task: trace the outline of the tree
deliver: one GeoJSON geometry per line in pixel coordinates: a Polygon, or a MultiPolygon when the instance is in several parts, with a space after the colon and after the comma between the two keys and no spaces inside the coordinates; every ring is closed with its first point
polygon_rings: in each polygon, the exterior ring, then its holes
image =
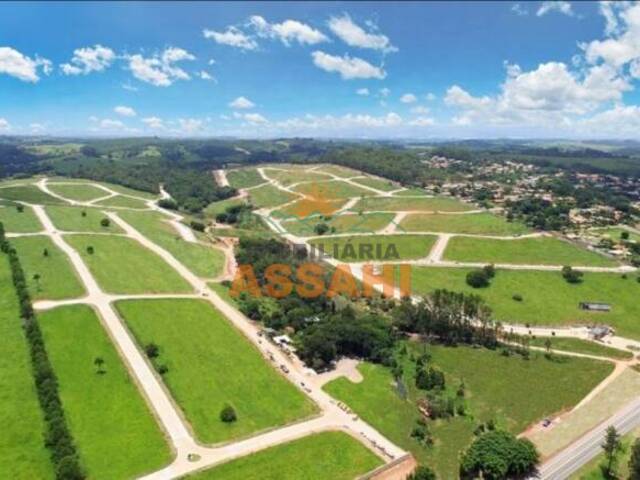
{"type": "Polygon", "coordinates": [[[81,213],[82,218],[83,217],[86,217],[87,215],[86,211],[84,209],[81,213]]]}
{"type": "Polygon", "coordinates": [[[620,235],[621,240],[625,241],[629,240],[630,236],[629,232],[627,231],[622,231],[620,235]]]}
{"type": "Polygon", "coordinates": [[[640,480],[640,438],[637,438],[631,447],[631,453],[628,465],[629,471],[629,480],[640,480]]]}
{"type": "Polygon", "coordinates": [[[146,354],[150,359],[157,358],[159,355],[159,348],[155,343],[151,342],[151,343],[147,344],[144,348],[146,354]]]}
{"type": "Polygon", "coordinates": [[[314,232],[318,235],[322,235],[326,233],[329,229],[328,225],[324,223],[317,223],[314,228],[314,232]]]}
{"type": "Polygon", "coordinates": [[[87,253],[91,255],[95,254],[94,253],[94,247],[92,246],[88,246],[86,249],[87,253]]]}
{"type": "Polygon", "coordinates": [[[103,366],[105,362],[103,358],[101,357],[96,357],[94,360],[94,364],[97,368],[97,372],[98,374],[102,374],[105,373],[105,372],[102,367],[103,366]]]}
{"type": "Polygon", "coordinates": [[[488,278],[490,279],[494,277],[496,273],[495,267],[493,264],[489,264],[485,266],[484,266],[482,270],[483,270],[487,277],[488,278]]]}
{"type": "Polygon", "coordinates": [[[107,228],[110,226],[110,222],[109,218],[105,218],[107,217],[101,219],[100,224],[102,227],[107,228]]]}
{"type": "Polygon", "coordinates": [[[49,252],[47,248],[44,248],[43,251],[43,255],[44,257],[48,257],[49,256],[49,252]]]}
{"type": "Polygon", "coordinates": [[[609,426],[606,431],[604,442],[601,444],[605,457],[606,464],[604,466],[604,473],[607,478],[615,478],[615,468],[618,455],[622,449],[621,437],[614,426],[609,426]]]}
{"type": "Polygon", "coordinates": [[[489,286],[490,282],[489,283],[489,278],[484,270],[473,270],[468,273],[466,277],[466,283],[470,286],[474,288],[483,288],[489,286]]]}
{"type": "Polygon", "coordinates": [[[427,466],[419,465],[410,475],[406,477],[406,480],[436,480],[436,476],[434,472],[427,466]]]}
{"type": "Polygon", "coordinates": [[[233,407],[229,405],[227,405],[221,410],[220,414],[220,418],[222,422],[227,423],[232,423],[236,421],[237,419],[237,415],[233,407]]]}
{"type": "Polygon", "coordinates": [[[547,354],[550,354],[552,345],[552,342],[550,338],[546,338],[544,343],[547,354]]]}
{"type": "Polygon", "coordinates": [[[190,225],[193,230],[200,232],[204,232],[206,227],[206,226],[204,223],[197,221],[194,220],[190,222],[190,225]]]}
{"type": "Polygon", "coordinates": [[[40,274],[37,273],[33,275],[33,280],[35,281],[36,285],[37,291],[41,291],[40,285],[39,281],[41,277],[40,274]]]}
{"type": "Polygon", "coordinates": [[[583,273],[577,270],[575,270],[570,266],[564,266],[561,271],[563,277],[568,283],[575,284],[582,282],[583,273]]]}
{"type": "Polygon", "coordinates": [[[23,213],[24,211],[24,206],[20,204],[18,204],[17,206],[16,204],[16,209],[18,213],[23,213]]]}

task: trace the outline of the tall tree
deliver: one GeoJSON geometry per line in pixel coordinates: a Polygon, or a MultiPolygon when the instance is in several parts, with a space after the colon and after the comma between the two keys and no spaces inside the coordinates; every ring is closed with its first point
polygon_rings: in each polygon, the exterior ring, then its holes
{"type": "Polygon", "coordinates": [[[615,474],[615,468],[618,454],[622,449],[621,439],[619,434],[614,426],[609,426],[606,431],[604,441],[602,444],[602,448],[604,452],[606,463],[604,472],[607,478],[614,478],[615,474]]]}
{"type": "Polygon", "coordinates": [[[640,438],[637,438],[634,442],[631,448],[631,454],[628,465],[629,469],[629,480],[640,480],[640,438]]]}

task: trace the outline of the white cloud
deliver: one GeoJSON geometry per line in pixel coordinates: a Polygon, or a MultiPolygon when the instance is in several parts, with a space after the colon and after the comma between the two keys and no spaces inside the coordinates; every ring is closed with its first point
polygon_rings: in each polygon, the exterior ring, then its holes
{"type": "Polygon", "coordinates": [[[222,32],[207,29],[203,30],[203,34],[204,38],[212,40],[219,44],[227,45],[245,50],[255,50],[259,47],[256,41],[244,33],[236,27],[230,26],[226,31],[222,32]]]}
{"type": "Polygon", "coordinates": [[[188,134],[192,134],[200,131],[203,127],[204,122],[202,120],[190,118],[184,119],[180,118],[178,121],[181,131],[188,134]]]}
{"type": "Polygon", "coordinates": [[[236,99],[229,103],[229,107],[236,109],[250,109],[256,106],[255,105],[255,104],[244,96],[241,96],[236,98],[236,99]]]}
{"type": "Polygon", "coordinates": [[[430,92],[425,95],[425,99],[428,101],[434,101],[436,99],[436,95],[430,92]]]}
{"type": "Polygon", "coordinates": [[[99,124],[100,128],[108,130],[117,130],[125,128],[125,126],[122,122],[118,120],[108,119],[102,119],[99,124]]]}
{"type": "Polygon", "coordinates": [[[511,10],[513,13],[519,16],[524,16],[528,15],[529,11],[519,3],[516,3],[512,5],[511,10]]]}
{"type": "Polygon", "coordinates": [[[0,118],[0,130],[9,130],[11,127],[9,122],[4,118],[0,118]]]}
{"type": "Polygon", "coordinates": [[[417,127],[431,126],[435,124],[435,123],[434,119],[428,117],[420,116],[414,119],[409,121],[408,124],[410,126],[419,126],[417,127]]]}
{"type": "Polygon", "coordinates": [[[390,93],[391,92],[389,88],[385,87],[384,87],[379,90],[379,96],[383,98],[386,98],[390,93]]]}
{"type": "Polygon", "coordinates": [[[51,70],[51,61],[37,56],[33,59],[10,47],[0,47],[0,74],[6,74],[27,82],[35,83],[39,81],[38,68],[41,68],[44,74],[48,75],[51,70]]]}
{"type": "Polygon", "coordinates": [[[356,94],[362,96],[368,96],[370,93],[368,88],[360,88],[356,90],[356,94]]]}
{"type": "Polygon", "coordinates": [[[619,68],[635,60],[640,58],[640,3],[627,4],[621,3],[615,7],[611,5],[600,10],[606,18],[605,32],[613,36],[604,40],[595,40],[587,44],[581,45],[585,53],[586,59],[591,63],[596,63],[601,60],[610,65],[619,68]]]}
{"type": "Polygon", "coordinates": [[[135,92],[137,92],[139,89],[129,83],[125,83],[121,84],[122,88],[128,91],[135,92]]]}
{"type": "Polygon", "coordinates": [[[60,66],[62,71],[65,75],[85,75],[94,72],[99,72],[104,70],[110,66],[116,57],[114,51],[98,44],[93,47],[80,48],[75,50],[72,58],[69,63],[65,63],[60,66]]]}
{"type": "Polygon", "coordinates": [[[331,18],[328,23],[329,29],[337,36],[349,46],[378,50],[385,52],[393,52],[398,50],[392,45],[388,37],[382,34],[367,32],[361,27],[352,21],[348,14],[344,14],[343,16],[331,18]]]}
{"type": "Polygon", "coordinates": [[[381,68],[373,65],[362,59],[345,55],[341,57],[328,54],[321,51],[314,51],[312,54],[313,61],[316,66],[328,72],[335,72],[340,74],[343,79],[370,78],[384,79],[387,73],[381,68]]]}
{"type": "Polygon", "coordinates": [[[288,19],[281,23],[269,23],[262,16],[255,15],[250,17],[249,21],[249,25],[255,29],[258,36],[262,38],[274,38],[278,39],[284,44],[289,46],[292,41],[302,44],[313,45],[330,40],[321,32],[308,25],[295,20],[288,19]]]}
{"type": "Polygon", "coordinates": [[[150,117],[146,117],[142,119],[142,121],[148,128],[155,129],[164,129],[165,127],[163,120],[161,118],[154,116],[150,117]]]}
{"type": "Polygon", "coordinates": [[[260,125],[268,123],[268,121],[265,117],[260,114],[256,113],[248,113],[242,116],[248,122],[253,125],[260,125]]]}
{"type": "Polygon", "coordinates": [[[215,78],[210,74],[207,72],[203,70],[199,72],[198,71],[197,76],[201,79],[207,81],[214,81],[215,83],[215,78]]]}
{"type": "Polygon", "coordinates": [[[634,105],[617,105],[610,109],[599,113],[591,117],[580,122],[577,126],[578,129],[584,131],[586,135],[604,136],[624,138],[636,138],[639,130],[640,132],[640,106],[634,105]]]}
{"type": "Polygon", "coordinates": [[[414,94],[410,93],[405,93],[400,97],[400,101],[403,103],[408,104],[414,103],[417,101],[417,97],[414,94]]]}
{"type": "Polygon", "coordinates": [[[573,16],[574,14],[571,3],[567,1],[557,0],[550,1],[543,1],[536,13],[538,17],[546,15],[547,13],[554,12],[560,13],[569,16],[573,16]]]}
{"type": "Polygon", "coordinates": [[[136,115],[136,111],[132,108],[127,106],[123,106],[121,105],[114,108],[114,112],[118,114],[119,115],[126,117],[135,117],[136,115]]]}
{"type": "Polygon", "coordinates": [[[175,80],[189,80],[190,76],[183,70],[175,65],[176,63],[195,59],[195,56],[180,48],[173,47],[169,47],[162,52],[151,57],[144,57],[139,54],[133,55],[128,57],[129,63],[129,68],[132,72],[135,78],[153,85],[165,87],[172,85],[175,80]]]}
{"type": "Polygon", "coordinates": [[[29,128],[35,133],[42,132],[44,129],[45,131],[45,126],[43,124],[39,123],[31,123],[30,125],[29,123],[29,128]]]}
{"type": "Polygon", "coordinates": [[[411,107],[411,112],[416,114],[425,115],[429,113],[429,109],[427,107],[421,106],[416,106],[412,108],[411,107]]]}

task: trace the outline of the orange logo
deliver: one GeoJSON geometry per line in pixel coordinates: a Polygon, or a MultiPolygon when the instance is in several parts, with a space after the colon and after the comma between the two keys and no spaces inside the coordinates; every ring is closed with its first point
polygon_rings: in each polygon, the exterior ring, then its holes
{"type": "Polygon", "coordinates": [[[337,202],[331,199],[331,195],[329,194],[330,182],[325,183],[312,183],[309,192],[304,195],[306,196],[291,207],[291,213],[300,219],[308,218],[313,215],[329,216],[339,210],[341,202],[337,202]]]}

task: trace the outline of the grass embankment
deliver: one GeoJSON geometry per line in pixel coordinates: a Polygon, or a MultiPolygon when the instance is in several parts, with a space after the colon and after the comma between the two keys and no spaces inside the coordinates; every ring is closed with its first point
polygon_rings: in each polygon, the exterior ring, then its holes
{"type": "Polygon", "coordinates": [[[101,220],[107,216],[96,208],[89,208],[70,206],[47,206],[46,211],[54,225],[58,229],[62,231],[97,233],[122,233],[122,231],[114,222],[110,222],[109,226],[105,227],[101,225],[101,220]]]}
{"type": "Polygon", "coordinates": [[[8,200],[19,201],[35,204],[64,204],[64,202],[48,194],[41,190],[36,186],[32,185],[23,185],[19,186],[13,186],[4,188],[0,188],[0,197],[8,200]]]}
{"type": "Polygon", "coordinates": [[[358,187],[352,184],[338,180],[325,181],[320,182],[305,183],[295,186],[293,190],[317,199],[328,200],[335,200],[375,195],[375,193],[367,189],[358,187]]]}
{"type": "Polygon", "coordinates": [[[118,195],[96,203],[95,206],[112,207],[116,207],[132,209],[137,209],[141,210],[148,209],[147,203],[143,200],[118,195]]]}
{"type": "Polygon", "coordinates": [[[285,221],[281,225],[291,233],[302,236],[317,236],[315,230],[315,226],[320,223],[326,223],[331,230],[331,233],[368,233],[377,231],[387,226],[394,219],[394,214],[390,213],[372,213],[374,214],[350,215],[344,215],[332,216],[328,221],[318,217],[312,217],[299,220],[285,221]]]}
{"type": "Polygon", "coordinates": [[[41,231],[43,228],[41,224],[31,208],[24,206],[21,211],[19,211],[17,205],[10,204],[9,202],[5,205],[0,205],[0,221],[4,226],[6,232],[17,233],[33,233],[41,231]]]}
{"type": "Polygon", "coordinates": [[[409,231],[434,232],[466,234],[491,235],[518,235],[526,233],[530,231],[524,224],[517,222],[508,222],[503,218],[490,213],[477,213],[475,214],[462,215],[456,214],[412,214],[407,216],[400,222],[399,230],[409,231]]]}
{"type": "Polygon", "coordinates": [[[109,195],[107,191],[92,185],[86,184],[57,184],[53,182],[48,182],[47,185],[51,191],[67,199],[82,202],[86,202],[109,195]]]}
{"type": "Polygon", "coordinates": [[[626,351],[611,347],[592,341],[575,338],[561,337],[536,337],[529,339],[529,344],[533,346],[546,348],[547,344],[547,340],[550,340],[550,348],[554,350],[566,351],[598,356],[607,357],[615,359],[627,360],[633,358],[633,352],[626,351]]]}
{"type": "Polygon", "coordinates": [[[462,202],[454,198],[442,197],[413,198],[393,197],[376,197],[374,198],[366,198],[358,202],[353,208],[354,211],[420,211],[447,212],[460,212],[472,210],[473,206],[462,202]]]}
{"type": "Polygon", "coordinates": [[[362,178],[357,178],[352,180],[361,185],[367,186],[382,191],[387,192],[397,190],[401,187],[390,180],[386,180],[381,178],[369,177],[362,178]]]}
{"type": "Polygon", "coordinates": [[[237,189],[247,188],[255,186],[266,182],[258,172],[257,170],[253,168],[245,169],[230,170],[226,172],[226,176],[231,186],[237,189]]]}
{"type": "Polygon", "coordinates": [[[336,259],[348,262],[365,262],[369,260],[378,261],[392,261],[424,258],[428,255],[436,240],[436,236],[424,235],[369,235],[367,236],[337,237],[319,237],[312,239],[310,243],[317,246],[321,245],[325,253],[332,255],[337,252],[336,259]]]}
{"type": "Polygon", "coordinates": [[[299,198],[295,195],[279,189],[271,185],[265,185],[249,191],[249,198],[252,205],[257,208],[266,208],[275,207],[299,198]]]}

